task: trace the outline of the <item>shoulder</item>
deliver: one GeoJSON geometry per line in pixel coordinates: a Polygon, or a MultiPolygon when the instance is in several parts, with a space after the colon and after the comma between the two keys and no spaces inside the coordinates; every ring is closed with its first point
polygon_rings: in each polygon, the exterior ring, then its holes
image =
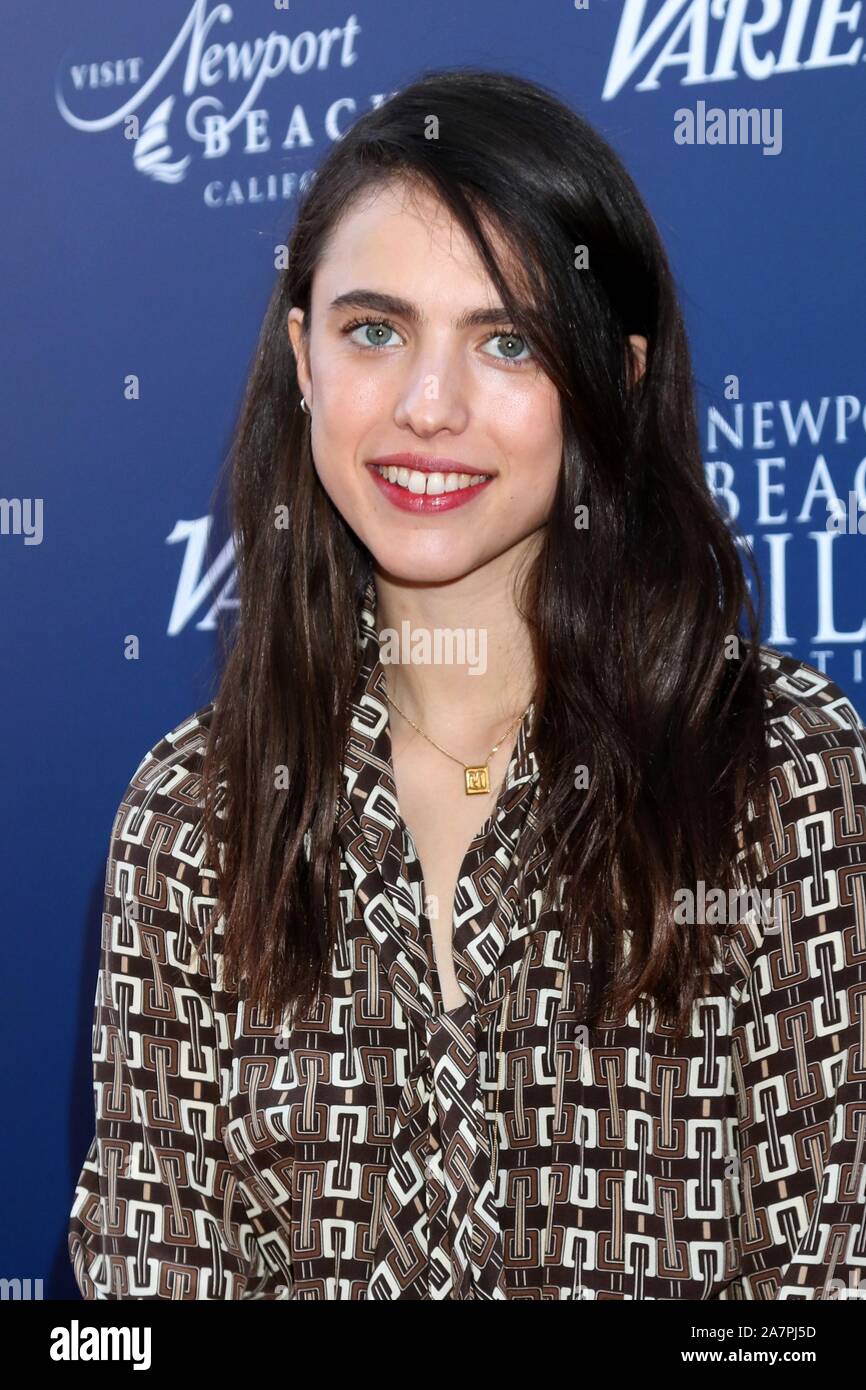
{"type": "MultiPolygon", "coordinates": [[[[866,727],[850,696],[836,682],[809,663],[768,647],[761,647],[766,709],[765,722],[770,768],[771,810],[776,828],[775,847],[778,859],[783,828],[836,813],[843,806],[850,821],[854,799],[862,803],[866,777],[866,727]]],[[[866,812],[846,829],[856,829],[862,840],[866,833],[866,812]]],[[[804,857],[810,852],[801,830],[798,843],[804,857]]],[[[834,843],[823,836],[826,849],[834,843]]]]}
{"type": "Polygon", "coordinates": [[[805,661],[767,646],[761,646],[761,662],[766,694],[768,743],[770,747],[790,753],[795,751],[795,745],[822,739],[863,750],[864,723],[850,696],[827,675],[805,661]]]}
{"type": "MultiPolygon", "coordinates": [[[[866,727],[850,696],[834,681],[811,664],[763,645],[761,655],[766,711],[765,719],[769,761],[769,801],[761,838],[762,888],[773,901],[761,922],[740,923],[739,946],[749,958],[758,950],[783,953],[787,969],[793,949],[813,952],[819,941],[846,934],[856,913],[854,878],[866,876],[866,727]]],[[[743,974],[748,971],[744,957],[740,957],[743,974]]]]}
{"type": "Polygon", "coordinates": [[[765,729],[769,758],[772,807],[778,825],[787,824],[806,815],[824,812],[851,800],[851,788],[866,786],[866,727],[850,695],[826,674],[792,655],[762,645],[761,659],[765,698],[765,729]]]}
{"type": "Polygon", "coordinates": [[[140,759],[128,784],[124,800],[137,804],[153,804],[169,802],[193,805],[197,799],[197,784],[200,779],[208,744],[215,703],[212,701],[192,713],[152,744],[140,759]]]}
{"type": "Polygon", "coordinates": [[[116,809],[112,827],[106,891],[155,915],[161,912],[179,913],[192,926],[198,914],[196,904],[203,897],[209,897],[214,872],[207,855],[203,831],[202,775],[214,706],[212,701],[186,717],[152,744],[139,760],[116,809]]]}

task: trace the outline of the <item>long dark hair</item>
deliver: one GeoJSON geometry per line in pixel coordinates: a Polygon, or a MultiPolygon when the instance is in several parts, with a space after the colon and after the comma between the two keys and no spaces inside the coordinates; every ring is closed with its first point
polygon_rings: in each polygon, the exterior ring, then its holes
{"type": "Polygon", "coordinates": [[[316,474],[286,324],[292,305],[309,315],[313,275],[330,232],[361,191],[395,178],[437,193],[474,243],[511,316],[560,394],[564,448],[557,493],[539,553],[525,577],[521,603],[535,649],[537,680],[533,736],[544,791],[537,834],[553,847],[545,905],[553,903],[559,879],[571,885],[558,908],[566,947],[590,943],[596,982],[590,1020],[627,1011],[644,992],[681,1032],[717,958],[714,928],[673,921],[672,895],[701,881],[723,889],[756,883],[767,776],[760,638],[761,584],[752,559],[759,611],[755,613],[732,525],[721,517],[704,478],[686,335],[668,262],[648,210],[618,157],[590,125],[542,86],[508,73],[460,68],[427,73],[364,116],[332,147],[303,198],[263,323],[230,455],[231,504],[238,570],[239,615],[215,701],[204,774],[206,836],[223,847],[217,879],[227,977],[262,1009],[306,1008],[325,982],[338,909],[339,861],[334,824],[358,653],[355,620],[373,560],[330,501],[316,474]],[[630,333],[649,340],[644,375],[633,384],[626,360],[630,333]],[[507,277],[485,233],[485,219],[501,232],[519,267],[507,277]],[[576,507],[586,505],[589,527],[575,531],[576,507]],[[576,788],[579,766],[588,768],[588,788],[576,788]],[[276,785],[275,768],[288,768],[288,786],[276,785]],[[274,525],[280,507],[288,526],[274,525]]]}

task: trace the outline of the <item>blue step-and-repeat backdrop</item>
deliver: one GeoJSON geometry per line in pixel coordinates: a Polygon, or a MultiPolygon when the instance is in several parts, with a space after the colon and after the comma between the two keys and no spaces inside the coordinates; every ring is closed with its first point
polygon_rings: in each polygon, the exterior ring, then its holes
{"type": "Polygon", "coordinates": [[[76,1296],[65,1248],[74,1184],[93,1129],[90,1041],[108,838],[118,801],[145,750],[213,694],[217,616],[235,604],[232,554],[213,497],[272,280],[301,192],[330,144],[362,113],[427,68],[472,65],[511,70],[548,84],[593,122],[623,157],[652,210],[674,267],[690,331],[709,484],[753,545],[767,586],[766,642],[826,670],[866,715],[866,512],[866,254],[866,14],[859,0],[593,0],[233,0],[38,0],[3,12],[5,57],[2,382],[6,397],[0,513],[3,586],[3,1009],[4,1203],[0,1279],[29,1279],[45,1299],[76,1296]],[[757,111],[747,139],[720,141],[740,108],[757,111]]]}

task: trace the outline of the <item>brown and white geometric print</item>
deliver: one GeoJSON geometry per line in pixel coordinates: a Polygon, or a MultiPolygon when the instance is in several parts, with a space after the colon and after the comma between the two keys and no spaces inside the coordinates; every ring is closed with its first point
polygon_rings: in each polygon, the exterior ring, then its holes
{"type": "Polygon", "coordinates": [[[811,1299],[850,1295],[866,1282],[866,744],[863,723],[839,688],[812,667],[765,647],[762,657],[774,674],[768,736],[773,760],[772,831],[764,845],[766,884],[779,898],[777,922],[743,921],[694,1011],[689,1036],[676,1044],[650,1008],[635,1008],[625,1021],[590,1030],[582,1018],[590,961],[564,959],[556,911],[539,912],[546,853],[530,866],[525,902],[517,898],[514,847],[541,794],[528,714],[520,727],[496,807],[465,853],[454,902],[454,957],[465,1003],[443,1013],[416,846],[400,816],[370,587],[361,610],[361,656],[337,827],[342,851],[341,915],[327,990],[312,1012],[291,1022],[258,1012],[223,988],[221,920],[206,949],[201,936],[214,911],[214,877],[201,832],[200,774],[213,704],[197,711],[146,753],[116,812],[108,861],[93,1039],[96,1130],[77,1185],[68,1241],[77,1281],[86,1299],[811,1299]]]}

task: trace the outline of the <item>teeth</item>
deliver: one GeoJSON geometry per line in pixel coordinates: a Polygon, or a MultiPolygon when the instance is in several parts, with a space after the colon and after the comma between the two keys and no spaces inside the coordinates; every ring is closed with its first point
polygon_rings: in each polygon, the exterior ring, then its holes
{"type": "Polygon", "coordinates": [[[445,473],[439,472],[425,473],[403,467],[383,467],[375,465],[378,472],[390,482],[399,486],[416,495],[438,495],[464,488],[476,486],[485,481],[492,475],[449,472],[445,473]]]}

